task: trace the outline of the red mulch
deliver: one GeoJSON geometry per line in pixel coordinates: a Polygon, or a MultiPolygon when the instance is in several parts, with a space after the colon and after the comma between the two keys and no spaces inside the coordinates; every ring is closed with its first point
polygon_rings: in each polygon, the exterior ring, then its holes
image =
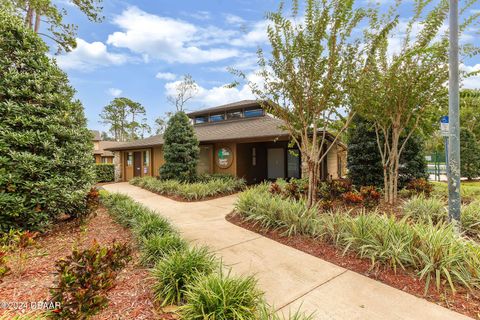
{"type": "Polygon", "coordinates": [[[344,256],[343,252],[332,245],[317,239],[301,235],[289,236],[282,235],[282,230],[267,230],[251,222],[246,221],[238,214],[232,213],[226,217],[227,221],[244,228],[262,235],[278,242],[297,249],[363,275],[382,282],[386,284],[411,294],[473,318],[480,319],[480,290],[468,291],[467,289],[457,286],[457,291],[454,295],[444,284],[438,292],[433,282],[430,287],[425,296],[425,281],[419,279],[412,270],[403,270],[399,268],[396,273],[391,269],[376,265],[373,269],[370,260],[358,258],[354,253],[346,253],[344,256]]]}
{"type": "MultiPolygon", "coordinates": [[[[131,232],[115,223],[104,208],[99,208],[96,215],[79,225],[78,221],[64,221],[54,225],[52,229],[37,238],[34,246],[9,253],[7,260],[12,272],[0,280],[0,301],[23,302],[46,301],[50,298],[49,289],[54,285],[55,271],[55,261],[70,254],[74,246],[85,248],[95,241],[104,246],[108,245],[115,241],[133,243],[131,232]]],[[[118,275],[115,281],[115,287],[108,292],[109,305],[92,319],[175,319],[173,314],[169,312],[165,313],[155,306],[151,289],[153,280],[150,278],[148,270],[139,264],[139,251],[134,247],[132,260],[118,275]]],[[[0,316],[8,311],[15,314],[21,311],[0,309],[0,316]]]]}

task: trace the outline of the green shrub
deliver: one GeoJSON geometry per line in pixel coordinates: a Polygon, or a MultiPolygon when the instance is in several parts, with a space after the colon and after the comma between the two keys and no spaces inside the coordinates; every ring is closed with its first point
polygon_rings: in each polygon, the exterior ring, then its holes
{"type": "Polygon", "coordinates": [[[125,244],[115,243],[110,247],[101,247],[95,242],[90,248],[83,250],[74,249],[71,255],[56,262],[56,274],[55,287],[51,289],[52,301],[60,304],[59,309],[52,313],[52,317],[60,319],[85,319],[97,313],[109,303],[105,293],[112,288],[118,271],[122,269],[130,259],[131,250],[129,246],[125,244]]]}
{"type": "Polygon", "coordinates": [[[452,225],[443,223],[440,218],[432,218],[430,207],[436,208],[437,215],[433,214],[433,217],[439,217],[444,205],[438,205],[438,201],[431,206],[431,201],[437,200],[417,197],[416,202],[421,202],[419,206],[412,205],[412,219],[422,221],[438,220],[438,224],[424,223],[413,224],[406,218],[400,220],[374,212],[362,213],[353,217],[347,212],[334,212],[319,214],[315,210],[308,212],[304,203],[285,199],[253,187],[239,195],[235,210],[246,219],[260,224],[264,227],[286,229],[288,233],[298,233],[320,238],[332,243],[344,250],[355,252],[361,257],[371,260],[373,264],[382,264],[395,270],[399,268],[410,268],[418,272],[420,277],[426,279],[428,287],[433,278],[438,288],[442,281],[447,281],[453,289],[456,284],[480,288],[480,245],[464,239],[456,235],[452,225]],[[429,205],[424,205],[427,200],[429,205]]]}
{"type": "Polygon", "coordinates": [[[95,166],[96,181],[99,182],[111,182],[115,180],[115,168],[114,164],[110,163],[96,163],[95,166]]]}
{"type": "Polygon", "coordinates": [[[199,320],[211,319],[220,320],[242,319],[243,320],[256,319],[263,299],[263,294],[256,287],[257,283],[255,279],[251,276],[239,278],[227,275],[214,273],[200,278],[192,284],[187,286],[187,290],[185,296],[187,303],[180,308],[180,312],[184,319],[199,320]]]}
{"type": "Polygon", "coordinates": [[[204,247],[200,248],[194,248],[175,252],[163,259],[159,260],[152,272],[153,277],[156,281],[154,288],[155,298],[164,305],[173,304],[179,305],[185,302],[184,298],[186,286],[194,281],[198,277],[202,275],[207,275],[213,273],[218,267],[218,263],[213,254],[209,253],[207,248],[204,247]]]}
{"type": "Polygon", "coordinates": [[[478,200],[462,207],[461,214],[461,225],[463,230],[468,236],[473,238],[479,241],[480,239],[480,200],[478,200]]]}
{"type": "Polygon", "coordinates": [[[7,252],[0,249],[0,279],[6,275],[10,272],[10,269],[7,265],[6,257],[7,253],[7,252]]]}
{"type": "Polygon", "coordinates": [[[148,239],[155,235],[159,235],[162,236],[174,232],[175,230],[167,219],[158,215],[154,213],[143,213],[136,217],[135,225],[133,227],[133,232],[136,237],[140,242],[146,239],[148,239]]]}
{"type": "Polygon", "coordinates": [[[422,194],[428,197],[430,196],[433,190],[433,186],[427,179],[423,178],[418,178],[412,180],[407,184],[406,189],[411,191],[413,195],[414,194],[422,194]]]}
{"type": "Polygon", "coordinates": [[[32,312],[20,315],[16,315],[12,313],[7,312],[0,316],[0,320],[46,320],[48,319],[45,315],[32,312]]]}
{"type": "Polygon", "coordinates": [[[162,179],[173,179],[183,181],[191,181],[195,179],[197,174],[197,165],[199,157],[199,143],[192,125],[187,115],[182,111],[178,111],[169,119],[166,130],[163,135],[164,141],[163,149],[165,162],[160,169],[160,175],[162,179]]]}
{"type": "Polygon", "coordinates": [[[445,205],[441,199],[433,197],[431,198],[426,198],[423,194],[417,195],[419,196],[414,196],[405,202],[403,205],[404,214],[416,222],[427,223],[432,223],[434,224],[441,223],[447,220],[448,216],[445,205]]]}
{"type": "Polygon", "coordinates": [[[190,183],[188,182],[182,182],[175,180],[162,180],[151,177],[143,177],[130,180],[130,183],[153,192],[169,196],[177,196],[185,199],[186,200],[199,200],[215,196],[226,194],[230,194],[243,189],[245,186],[245,180],[231,177],[227,178],[211,178],[210,180],[190,183]]]}
{"type": "Polygon", "coordinates": [[[76,215],[85,208],[85,197],[94,181],[91,135],[87,127],[82,105],[75,97],[75,90],[70,86],[66,75],[49,56],[47,47],[44,42],[35,32],[24,27],[24,23],[16,17],[10,16],[3,7],[0,11],[0,174],[0,232],[5,232],[11,229],[40,230],[63,214],[76,215]]]}
{"type": "Polygon", "coordinates": [[[178,234],[174,233],[170,233],[164,235],[158,234],[154,234],[147,238],[143,240],[141,248],[141,260],[142,264],[148,266],[152,267],[161,259],[176,251],[181,251],[187,248],[188,245],[186,241],[181,238],[178,234]]]}
{"type": "Polygon", "coordinates": [[[287,315],[278,313],[276,309],[264,303],[261,306],[259,310],[258,315],[256,319],[261,320],[311,320],[315,319],[314,312],[308,315],[303,312],[298,308],[294,313],[290,310],[287,315]]]}

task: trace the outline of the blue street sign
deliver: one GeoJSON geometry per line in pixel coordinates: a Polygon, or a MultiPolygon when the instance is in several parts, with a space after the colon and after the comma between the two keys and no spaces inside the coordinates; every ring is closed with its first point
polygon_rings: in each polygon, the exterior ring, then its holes
{"type": "Polygon", "coordinates": [[[449,117],[447,116],[442,116],[440,120],[441,123],[445,123],[448,124],[449,122],[449,117]]]}

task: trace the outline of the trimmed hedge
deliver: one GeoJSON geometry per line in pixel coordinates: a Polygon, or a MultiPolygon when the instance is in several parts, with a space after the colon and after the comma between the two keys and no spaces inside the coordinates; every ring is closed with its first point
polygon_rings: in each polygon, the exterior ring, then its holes
{"type": "Polygon", "coordinates": [[[114,164],[108,163],[97,163],[95,166],[96,181],[99,182],[111,182],[115,180],[115,168],[114,164]]]}

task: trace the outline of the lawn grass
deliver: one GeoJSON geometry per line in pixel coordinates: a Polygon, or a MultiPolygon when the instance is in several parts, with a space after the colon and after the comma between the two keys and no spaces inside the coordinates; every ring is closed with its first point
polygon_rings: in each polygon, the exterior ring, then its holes
{"type": "MultiPolygon", "coordinates": [[[[480,181],[468,182],[470,181],[461,181],[461,196],[467,199],[472,200],[476,199],[480,200],[480,181]]],[[[431,182],[434,186],[433,195],[440,197],[448,197],[448,186],[446,182],[431,182]]]]}

